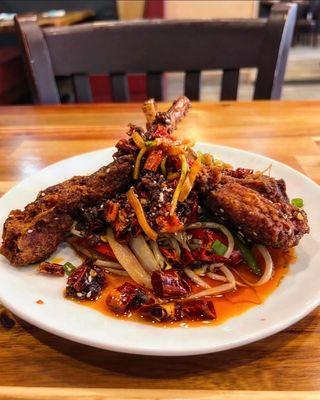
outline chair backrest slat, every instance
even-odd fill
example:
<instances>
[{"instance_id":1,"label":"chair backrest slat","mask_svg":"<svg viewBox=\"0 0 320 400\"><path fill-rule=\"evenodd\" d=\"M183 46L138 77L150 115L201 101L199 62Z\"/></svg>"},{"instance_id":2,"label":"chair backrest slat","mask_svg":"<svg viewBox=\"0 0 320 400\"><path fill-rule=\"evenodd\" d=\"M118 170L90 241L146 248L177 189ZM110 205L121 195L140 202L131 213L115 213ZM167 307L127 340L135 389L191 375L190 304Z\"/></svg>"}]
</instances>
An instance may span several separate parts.
<instances>
[{"instance_id":1,"label":"chair backrest slat","mask_svg":"<svg viewBox=\"0 0 320 400\"><path fill-rule=\"evenodd\" d=\"M113 73L111 74L110 74L112 93L112 100L115 102L125 102L129 101L129 97L128 82L126 75L123 73Z\"/></svg>"},{"instance_id":2,"label":"chair backrest slat","mask_svg":"<svg viewBox=\"0 0 320 400\"><path fill-rule=\"evenodd\" d=\"M149 98L153 98L157 101L159 101L163 100L163 84L162 73L160 72L150 72L148 73L147 74L147 97Z\"/></svg>"},{"instance_id":3,"label":"chair backrest slat","mask_svg":"<svg viewBox=\"0 0 320 400\"><path fill-rule=\"evenodd\" d=\"M282 85L284 78L288 55L292 40L297 12L297 7L293 8L290 13L286 14L284 13L286 5L280 3L277 8L273 9L273 13L272 18L269 18L266 27L266 36L262 50L258 66L258 71L254 94L254 99L265 99L267 95L270 99L279 99L281 95Z\"/></svg>"},{"instance_id":4,"label":"chair backrest slat","mask_svg":"<svg viewBox=\"0 0 320 400\"><path fill-rule=\"evenodd\" d=\"M239 73L239 69L232 69L228 70L224 70L223 72L220 99L223 100L236 100L237 98L238 87Z\"/></svg>"},{"instance_id":5,"label":"chair backrest slat","mask_svg":"<svg viewBox=\"0 0 320 400\"><path fill-rule=\"evenodd\" d=\"M199 100L200 96L200 77L201 79L200 71L187 71L185 75L185 94L189 99L194 101Z\"/></svg>"},{"instance_id":6,"label":"chair backrest slat","mask_svg":"<svg viewBox=\"0 0 320 400\"><path fill-rule=\"evenodd\" d=\"M24 49L23 55L29 80L32 94L35 103L44 104L56 104L60 103L60 98L58 89L55 80L49 51L44 37L43 32L36 22L34 18L25 20L23 24L16 23L16 28Z\"/></svg>"},{"instance_id":7,"label":"chair backrest slat","mask_svg":"<svg viewBox=\"0 0 320 400\"><path fill-rule=\"evenodd\" d=\"M236 99L239 74L240 68L257 68L258 72L254 95L256 99L279 98L283 81L288 52L291 43L296 15L296 4L281 3L273 6L268 20L256 19L240 20L154 20L103 22L55 28L39 28L35 21L17 17L15 19L17 30L22 42L35 101L42 103L56 103L60 101L56 85L55 78L73 75L77 101L89 101L88 82L83 76L107 74L111 76L112 100L117 101L129 101L129 96L127 74L147 74L147 94L159 100L163 98L163 73L168 72L186 72L185 81L185 93L193 100L198 100L200 96L200 77L203 70L223 70L221 99Z\"/></svg>"},{"instance_id":8,"label":"chair backrest slat","mask_svg":"<svg viewBox=\"0 0 320 400\"><path fill-rule=\"evenodd\" d=\"M75 98L78 103L88 103L92 102L92 95L89 78L87 74L73 74L72 77L73 86L75 95Z\"/></svg>"}]
</instances>

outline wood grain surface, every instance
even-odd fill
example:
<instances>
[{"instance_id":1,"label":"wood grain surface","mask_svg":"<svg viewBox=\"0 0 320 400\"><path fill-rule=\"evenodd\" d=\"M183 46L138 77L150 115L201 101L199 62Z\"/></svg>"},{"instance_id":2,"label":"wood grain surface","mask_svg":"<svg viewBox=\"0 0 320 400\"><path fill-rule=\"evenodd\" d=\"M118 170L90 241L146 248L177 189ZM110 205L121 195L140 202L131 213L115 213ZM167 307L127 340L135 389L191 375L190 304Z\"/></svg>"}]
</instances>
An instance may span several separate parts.
<instances>
[{"instance_id":1,"label":"wood grain surface","mask_svg":"<svg viewBox=\"0 0 320 400\"><path fill-rule=\"evenodd\" d=\"M187 357L152 357L120 354L96 349L74 343L47 333L22 321L14 321L4 309L0 314L0 386L36 386L97 388L199 390L289 390L320 390L320 311L316 310L297 324L274 336L240 348L215 354ZM2 194L18 181L54 162L70 156L112 145L120 136L124 136L128 122L143 123L143 117L138 104L119 105L85 105L0 108L0 190ZM319 183L320 179L320 102L305 102L195 103L186 120L181 124L179 134L203 141L246 149L275 158L301 171ZM127 398L145 398L137 394ZM287 395L284 399L301 398ZM270 394L267 399L278 399ZM23 397L1 397L19 399ZM252 399L248 396L238 398ZM154 339L161 341L161 336Z\"/></svg>"},{"instance_id":2,"label":"wood grain surface","mask_svg":"<svg viewBox=\"0 0 320 400\"><path fill-rule=\"evenodd\" d=\"M224 391L202 390L170 390L162 389L158 390L146 389L138 389L134 390L128 389L110 389L92 388L88 389L70 388L61 388L19 387L0 387L0 400L91 400L95 399L100 400L193 400L318 400L320 397L320 392L292 391Z\"/></svg>"}]
</instances>

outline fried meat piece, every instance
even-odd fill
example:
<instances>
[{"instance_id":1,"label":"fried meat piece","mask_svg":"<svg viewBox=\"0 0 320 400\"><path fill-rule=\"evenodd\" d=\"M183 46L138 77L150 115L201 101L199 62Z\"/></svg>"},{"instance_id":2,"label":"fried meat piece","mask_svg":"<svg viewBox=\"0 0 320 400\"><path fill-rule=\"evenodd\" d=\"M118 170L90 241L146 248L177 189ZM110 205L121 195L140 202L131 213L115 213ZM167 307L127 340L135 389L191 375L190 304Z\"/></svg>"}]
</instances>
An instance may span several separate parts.
<instances>
[{"instance_id":1,"label":"fried meat piece","mask_svg":"<svg viewBox=\"0 0 320 400\"><path fill-rule=\"evenodd\" d=\"M132 156L123 156L89 176L76 176L59 184L50 187L40 192L35 201L26 206L24 210L12 210L4 225L2 245L0 251L12 264L18 266L30 264L45 260L56 248L70 230L73 223L73 216L80 206L92 205L105 198L112 196L119 191L126 190L130 182L132 174Z\"/></svg>"},{"instance_id":2,"label":"fried meat piece","mask_svg":"<svg viewBox=\"0 0 320 400\"><path fill-rule=\"evenodd\" d=\"M305 212L290 204L287 197L282 181L277 181L272 178L265 177L261 180L257 179L256 181L244 179L223 179L204 195L206 206L218 217L224 221L232 224L243 234L245 238L258 243L278 248L287 248L296 246L303 235L309 232L307 217Z\"/></svg>"}]
</instances>

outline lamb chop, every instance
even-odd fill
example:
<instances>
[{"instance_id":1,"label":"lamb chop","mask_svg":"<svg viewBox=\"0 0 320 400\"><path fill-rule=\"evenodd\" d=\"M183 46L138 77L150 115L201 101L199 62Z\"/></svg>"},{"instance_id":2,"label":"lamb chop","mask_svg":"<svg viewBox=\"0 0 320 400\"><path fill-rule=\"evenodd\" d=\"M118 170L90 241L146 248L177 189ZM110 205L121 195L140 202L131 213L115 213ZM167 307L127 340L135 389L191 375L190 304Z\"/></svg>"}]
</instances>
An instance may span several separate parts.
<instances>
[{"instance_id":1,"label":"lamb chop","mask_svg":"<svg viewBox=\"0 0 320 400\"><path fill-rule=\"evenodd\" d=\"M205 171L201 176L198 183L202 196L203 203L221 220L234 226L245 238L254 242L277 248L287 248L296 246L303 235L309 232L307 216L304 211L290 204L286 191L285 183L282 179L278 180L271 177L243 169L236 171L224 170L220 168L213 168Z\"/></svg>"},{"instance_id":2,"label":"lamb chop","mask_svg":"<svg viewBox=\"0 0 320 400\"><path fill-rule=\"evenodd\" d=\"M138 148L132 146L131 138L127 140L121 139L117 144L118 152L114 155L115 161L107 166L103 167L93 174L88 176L77 176L40 192L35 201L26 206L24 210L12 210L5 222L2 236L3 240L0 251L9 261L12 265L19 266L30 264L42 261L55 251L57 247L70 231L75 217L80 208L97 204L117 193L127 190L132 179L133 162ZM181 97L175 101L168 111L164 113L156 113L154 101L150 101L146 103L145 107L149 114L150 135L163 125L170 133L188 110L190 103L187 98Z\"/></svg>"}]
</instances>

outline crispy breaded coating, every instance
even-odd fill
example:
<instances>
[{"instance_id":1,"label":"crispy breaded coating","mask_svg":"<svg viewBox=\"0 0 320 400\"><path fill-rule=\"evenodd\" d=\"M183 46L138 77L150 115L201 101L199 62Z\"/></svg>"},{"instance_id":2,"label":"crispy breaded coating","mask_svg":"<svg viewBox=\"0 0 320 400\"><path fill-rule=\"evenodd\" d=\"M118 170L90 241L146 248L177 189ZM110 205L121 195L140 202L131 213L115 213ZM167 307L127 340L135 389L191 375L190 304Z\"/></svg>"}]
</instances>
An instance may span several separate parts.
<instances>
[{"instance_id":1,"label":"crispy breaded coating","mask_svg":"<svg viewBox=\"0 0 320 400\"><path fill-rule=\"evenodd\" d=\"M123 156L107 166L103 167L93 174L88 176L76 176L59 184L50 187L39 193L35 201L26 206L24 210L12 210L4 225L2 245L0 251L12 264L17 266L31 264L45 260L57 247L71 229L73 222L73 216L81 205L92 205L127 188L130 182L132 174L132 156Z\"/></svg>"},{"instance_id":2,"label":"crispy breaded coating","mask_svg":"<svg viewBox=\"0 0 320 400\"><path fill-rule=\"evenodd\" d=\"M275 185L275 181L272 181L274 191L269 193L271 199L278 200L274 202L268 198L267 192L261 193L248 187L246 179L242 180L230 179L225 183L220 183L214 188L206 194L205 199L206 206L217 216L226 222L230 223L234 226L243 234L245 238L258 243L278 248L288 248L297 245L299 241L304 234L309 232L307 217L305 212L291 205L286 199L287 198L285 194L281 197L278 192L279 188ZM248 185L254 188L261 188L257 180L256 185Z\"/></svg>"}]
</instances>

